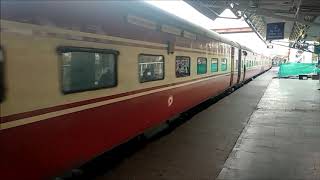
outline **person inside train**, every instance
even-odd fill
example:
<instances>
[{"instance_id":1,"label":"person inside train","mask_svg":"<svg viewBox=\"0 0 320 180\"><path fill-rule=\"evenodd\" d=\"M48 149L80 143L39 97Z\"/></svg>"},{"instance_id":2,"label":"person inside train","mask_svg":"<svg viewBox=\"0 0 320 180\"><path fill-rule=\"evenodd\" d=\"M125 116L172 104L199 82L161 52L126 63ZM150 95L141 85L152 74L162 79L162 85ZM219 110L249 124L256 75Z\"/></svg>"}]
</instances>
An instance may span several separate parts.
<instances>
[{"instance_id":1,"label":"person inside train","mask_svg":"<svg viewBox=\"0 0 320 180\"><path fill-rule=\"evenodd\" d=\"M101 75L99 80L98 82L98 86L102 87L107 86L111 84L113 84L114 79L113 76L113 75L110 69L108 68L104 68L103 71L102 75Z\"/></svg>"},{"instance_id":2,"label":"person inside train","mask_svg":"<svg viewBox=\"0 0 320 180\"><path fill-rule=\"evenodd\" d=\"M152 66L150 67L148 67L144 70L142 78L142 81L149 81L153 79L154 79L154 71Z\"/></svg>"},{"instance_id":3,"label":"person inside train","mask_svg":"<svg viewBox=\"0 0 320 180\"><path fill-rule=\"evenodd\" d=\"M180 77L188 76L189 75L188 71L189 72L188 68L186 64L179 64L177 68L176 69L176 74L179 78Z\"/></svg>"},{"instance_id":4,"label":"person inside train","mask_svg":"<svg viewBox=\"0 0 320 180\"><path fill-rule=\"evenodd\" d=\"M184 71L181 64L179 64L176 70L176 74L180 75L181 76L184 72Z\"/></svg>"}]
</instances>

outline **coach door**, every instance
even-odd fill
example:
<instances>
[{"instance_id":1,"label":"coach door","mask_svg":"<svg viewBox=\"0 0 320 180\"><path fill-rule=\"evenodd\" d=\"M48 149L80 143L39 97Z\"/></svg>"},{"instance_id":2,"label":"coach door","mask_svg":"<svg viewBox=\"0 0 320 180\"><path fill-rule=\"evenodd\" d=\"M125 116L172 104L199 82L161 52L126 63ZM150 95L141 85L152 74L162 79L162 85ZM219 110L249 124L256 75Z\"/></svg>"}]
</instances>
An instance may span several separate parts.
<instances>
[{"instance_id":1,"label":"coach door","mask_svg":"<svg viewBox=\"0 0 320 180\"><path fill-rule=\"evenodd\" d=\"M245 80L246 72L246 67L247 69L246 65L247 51L242 51L243 53L242 59L243 58L242 64L243 62L243 68L244 66L243 71L243 82Z\"/></svg>"},{"instance_id":2,"label":"coach door","mask_svg":"<svg viewBox=\"0 0 320 180\"><path fill-rule=\"evenodd\" d=\"M238 72L237 83L239 83L241 79L241 73L242 67L241 69L242 63L242 56L241 49L238 49L238 65L237 63L238 68Z\"/></svg>"},{"instance_id":3,"label":"coach door","mask_svg":"<svg viewBox=\"0 0 320 180\"><path fill-rule=\"evenodd\" d=\"M234 73L234 57L235 51L234 47L231 47L231 72L230 81L230 85L231 87L233 83Z\"/></svg>"}]
</instances>

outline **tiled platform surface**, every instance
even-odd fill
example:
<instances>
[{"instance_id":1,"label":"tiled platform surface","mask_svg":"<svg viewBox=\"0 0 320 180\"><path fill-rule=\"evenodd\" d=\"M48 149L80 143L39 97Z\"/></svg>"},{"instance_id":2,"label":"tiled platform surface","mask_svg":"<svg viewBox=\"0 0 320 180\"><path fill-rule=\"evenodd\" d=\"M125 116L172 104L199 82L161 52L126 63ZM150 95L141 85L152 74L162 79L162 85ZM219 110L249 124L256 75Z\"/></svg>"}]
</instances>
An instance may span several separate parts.
<instances>
[{"instance_id":1,"label":"tiled platform surface","mask_svg":"<svg viewBox=\"0 0 320 180\"><path fill-rule=\"evenodd\" d=\"M201 180L208 180L215 179L221 170L243 129L246 125L251 115L255 111L260 100L276 72L272 70L255 79L241 88L195 116L192 119L180 126L171 133L149 144L141 150L122 162L120 165L111 171L97 178L99 180L111 179L112 180Z\"/></svg>"},{"instance_id":2,"label":"tiled platform surface","mask_svg":"<svg viewBox=\"0 0 320 180\"><path fill-rule=\"evenodd\" d=\"M252 115L247 126L242 133L224 166L217 179L222 180L227 180L231 179L238 180L315 180L320 180L320 91L318 90L320 87L319 81L309 80L273 79L258 105L257 109Z\"/></svg>"}]
</instances>

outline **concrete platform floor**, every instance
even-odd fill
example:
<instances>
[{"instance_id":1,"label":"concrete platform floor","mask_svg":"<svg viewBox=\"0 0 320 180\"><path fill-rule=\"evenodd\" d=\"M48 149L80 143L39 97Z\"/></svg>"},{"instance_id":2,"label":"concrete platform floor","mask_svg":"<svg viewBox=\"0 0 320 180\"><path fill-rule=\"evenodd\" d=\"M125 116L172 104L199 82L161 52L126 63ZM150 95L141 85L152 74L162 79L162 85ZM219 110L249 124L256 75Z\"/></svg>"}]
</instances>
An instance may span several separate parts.
<instances>
[{"instance_id":1,"label":"concrete platform floor","mask_svg":"<svg viewBox=\"0 0 320 180\"><path fill-rule=\"evenodd\" d=\"M180 126L169 134L149 144L145 147L125 160L115 168L109 172L97 178L99 180L109 179L114 180L158 180L171 179L175 180L198 179L214 179L218 176L243 129L254 112L259 110L257 107L260 100L276 72L271 70L241 88L195 116L190 120ZM221 179L231 177L227 165L220 177ZM315 99L309 96L309 101L314 103ZM314 135L315 131L309 131L310 135ZM264 106L269 106L268 101L266 101ZM289 100L284 101L289 103ZM314 109L317 109L315 104ZM281 102L283 100L277 99ZM309 123L314 122L310 120Z\"/></svg>"},{"instance_id":2,"label":"concrete platform floor","mask_svg":"<svg viewBox=\"0 0 320 180\"><path fill-rule=\"evenodd\" d=\"M273 79L250 119L248 124L242 133L224 166L217 179L222 180L232 179L237 180L271 180L320 180L320 91L318 90L320 87L319 81L312 80L282 79Z\"/></svg>"}]
</instances>

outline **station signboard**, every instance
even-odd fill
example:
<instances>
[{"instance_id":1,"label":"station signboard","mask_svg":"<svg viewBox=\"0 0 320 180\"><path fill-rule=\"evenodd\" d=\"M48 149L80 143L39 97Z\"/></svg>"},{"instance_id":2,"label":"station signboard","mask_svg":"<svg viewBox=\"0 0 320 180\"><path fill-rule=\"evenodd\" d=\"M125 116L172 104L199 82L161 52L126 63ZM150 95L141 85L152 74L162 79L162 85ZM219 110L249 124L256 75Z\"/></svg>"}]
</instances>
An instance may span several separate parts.
<instances>
[{"instance_id":1,"label":"station signboard","mask_svg":"<svg viewBox=\"0 0 320 180\"><path fill-rule=\"evenodd\" d=\"M273 40L280 39L284 39L284 27L285 23L283 22L279 22L275 23L268 23L267 26L266 40Z\"/></svg>"}]
</instances>

